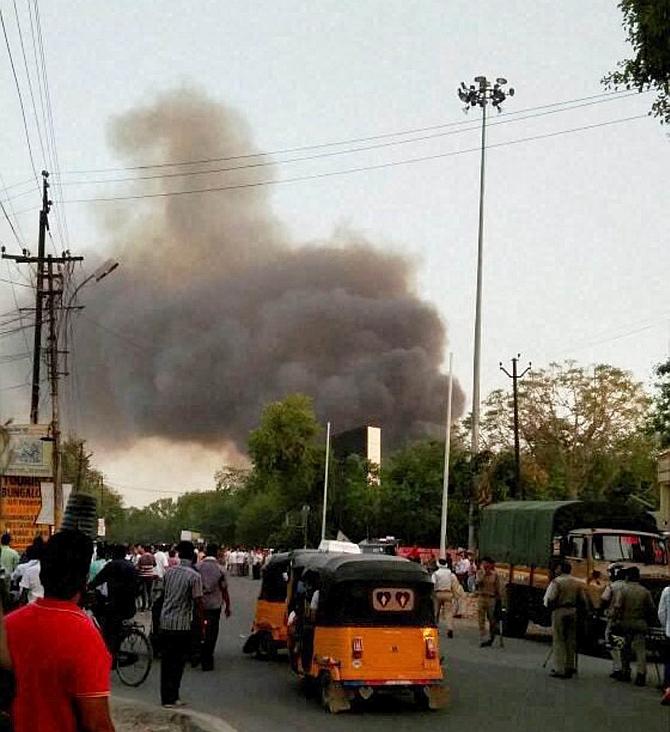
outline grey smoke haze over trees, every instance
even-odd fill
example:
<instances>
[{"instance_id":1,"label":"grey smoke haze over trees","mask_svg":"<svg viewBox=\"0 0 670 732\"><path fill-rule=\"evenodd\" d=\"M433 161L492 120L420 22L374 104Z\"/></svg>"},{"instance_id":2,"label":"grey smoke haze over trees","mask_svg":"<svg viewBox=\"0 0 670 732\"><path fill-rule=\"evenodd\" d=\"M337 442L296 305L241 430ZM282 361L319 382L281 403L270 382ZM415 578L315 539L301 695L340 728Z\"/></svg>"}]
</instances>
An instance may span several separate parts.
<instances>
[{"instance_id":1,"label":"grey smoke haze over trees","mask_svg":"<svg viewBox=\"0 0 670 732\"><path fill-rule=\"evenodd\" d=\"M364 423L381 424L386 447L421 434L442 432L448 379L440 370L446 347L446 328L435 308L415 294L413 262L397 254L383 251L354 233L337 232L328 240L306 244L293 242L271 211L269 186L222 192L138 200L104 209L105 249L123 265L104 285L86 290L86 311L76 324L76 353L86 435L114 447L139 437L158 436L210 445L234 445L243 451L249 429L256 425L263 405L297 391L313 397L318 418L332 420L337 431ZM128 165L218 158L256 151L245 122L235 112L193 89L184 88L159 96L153 103L125 114L112 122L110 137L115 150ZM271 166L234 172L140 181L137 190L146 193L268 180L274 174ZM248 163L244 161L138 171L138 176L190 171ZM464 393L455 385L455 416L462 413Z\"/></svg>"}]
</instances>

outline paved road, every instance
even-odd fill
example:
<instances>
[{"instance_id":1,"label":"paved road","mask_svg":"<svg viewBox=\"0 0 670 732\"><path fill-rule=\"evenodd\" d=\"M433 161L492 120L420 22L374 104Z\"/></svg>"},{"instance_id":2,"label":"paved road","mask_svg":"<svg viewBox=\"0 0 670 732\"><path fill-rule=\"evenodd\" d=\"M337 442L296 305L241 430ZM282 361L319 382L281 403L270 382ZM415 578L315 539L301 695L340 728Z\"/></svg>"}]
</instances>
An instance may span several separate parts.
<instances>
[{"instance_id":1,"label":"paved road","mask_svg":"<svg viewBox=\"0 0 670 732\"><path fill-rule=\"evenodd\" d=\"M666 732L670 729L670 709L660 707L660 691L650 688L641 689L610 681L607 661L581 657L579 679L564 681L553 679L540 667L549 647L541 642L526 640L506 640L504 648L479 649L475 630L470 627L457 628L455 639L441 642L452 699L447 709L436 712L419 712L408 702L386 699L362 712L328 715L321 710L316 701L303 698L285 660L264 663L241 654L243 638L250 626L258 583L248 579L230 578L234 617L222 623L214 673L187 668L181 694L194 709L222 717L240 732L325 732L358 729L374 732L433 731L437 728L494 732L601 732L612 729ZM158 703L158 663L141 689L132 690L116 685L115 693Z\"/></svg>"}]
</instances>

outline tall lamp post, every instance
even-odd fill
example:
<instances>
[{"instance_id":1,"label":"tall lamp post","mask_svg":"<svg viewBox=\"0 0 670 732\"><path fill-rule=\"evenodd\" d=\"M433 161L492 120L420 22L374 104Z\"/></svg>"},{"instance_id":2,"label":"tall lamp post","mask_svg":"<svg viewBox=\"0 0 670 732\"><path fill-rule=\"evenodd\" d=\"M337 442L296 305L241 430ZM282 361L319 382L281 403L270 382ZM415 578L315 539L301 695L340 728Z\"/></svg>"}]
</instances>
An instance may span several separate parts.
<instances>
[{"instance_id":1,"label":"tall lamp post","mask_svg":"<svg viewBox=\"0 0 670 732\"><path fill-rule=\"evenodd\" d=\"M486 130L487 107L490 103L499 113L506 97L515 95L512 87L506 93L504 88L508 80L498 77L494 84L483 75L474 78L475 84L467 87L463 81L457 91L459 97L465 105L464 112L479 105L482 111L479 208L476 290L473 373L471 463L474 470L476 457L479 451L480 403L481 318L482 282L484 214L485 168ZM474 493L474 472L473 473L473 489L470 496L468 520L468 543L470 550L475 548L474 517L475 498Z\"/></svg>"}]
</instances>

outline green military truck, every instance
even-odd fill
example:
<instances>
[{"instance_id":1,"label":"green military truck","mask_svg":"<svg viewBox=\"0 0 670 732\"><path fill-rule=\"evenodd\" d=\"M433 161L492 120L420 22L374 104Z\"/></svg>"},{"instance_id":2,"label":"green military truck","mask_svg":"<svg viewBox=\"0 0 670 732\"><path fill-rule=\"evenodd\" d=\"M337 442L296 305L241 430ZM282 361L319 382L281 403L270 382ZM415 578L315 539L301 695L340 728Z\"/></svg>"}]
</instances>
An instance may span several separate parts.
<instances>
[{"instance_id":1,"label":"green military truck","mask_svg":"<svg viewBox=\"0 0 670 732\"><path fill-rule=\"evenodd\" d=\"M576 501L512 501L488 506L483 510L480 531L480 556L492 556L506 586L504 630L510 637L523 637L530 622L546 626L550 625L550 615L543 603L544 594L551 579L551 566L562 557L571 563L573 576L583 582L590 612L584 615L584 624L596 624L598 628L582 626L581 631L590 639L601 638L600 597L609 580L607 569L611 563L639 567L643 584L650 589L657 604L662 589L670 583L670 568L667 541L659 532L654 518L650 513L615 503Z\"/></svg>"}]
</instances>

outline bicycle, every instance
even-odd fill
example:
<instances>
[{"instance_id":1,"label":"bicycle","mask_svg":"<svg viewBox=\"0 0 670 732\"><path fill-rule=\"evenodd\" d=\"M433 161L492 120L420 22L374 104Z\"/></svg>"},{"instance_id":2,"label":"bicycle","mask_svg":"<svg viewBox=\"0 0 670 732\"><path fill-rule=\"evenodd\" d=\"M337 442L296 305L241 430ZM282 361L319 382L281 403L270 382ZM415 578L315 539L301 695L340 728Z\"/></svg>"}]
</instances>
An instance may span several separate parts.
<instances>
[{"instance_id":1,"label":"bicycle","mask_svg":"<svg viewBox=\"0 0 670 732\"><path fill-rule=\"evenodd\" d=\"M151 644L142 625L133 621L124 621L122 627L119 639L118 649L114 657L114 668L121 682L125 685L131 687L138 687L145 681L151 670L153 655Z\"/></svg>"},{"instance_id":2,"label":"bicycle","mask_svg":"<svg viewBox=\"0 0 670 732\"><path fill-rule=\"evenodd\" d=\"M102 629L102 625L93 608L93 603L87 602L85 606L87 613L104 638L113 657L112 666L120 681L125 685L131 687L138 687L145 681L151 670L153 659L153 652L152 647L143 625L133 620L126 620L122 621L118 639L118 647L116 652L109 647L109 641Z\"/></svg>"}]
</instances>

